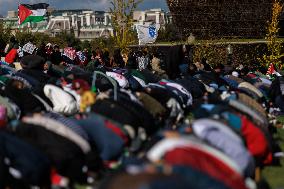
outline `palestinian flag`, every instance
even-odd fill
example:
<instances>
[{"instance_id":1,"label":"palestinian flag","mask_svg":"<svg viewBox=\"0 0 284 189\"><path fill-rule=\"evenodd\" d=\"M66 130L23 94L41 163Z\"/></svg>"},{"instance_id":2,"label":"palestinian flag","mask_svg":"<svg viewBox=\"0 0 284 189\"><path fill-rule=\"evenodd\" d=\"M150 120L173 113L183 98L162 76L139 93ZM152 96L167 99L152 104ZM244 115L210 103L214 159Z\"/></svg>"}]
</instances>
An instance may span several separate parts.
<instances>
[{"instance_id":1,"label":"palestinian flag","mask_svg":"<svg viewBox=\"0 0 284 189\"><path fill-rule=\"evenodd\" d=\"M39 22L44 20L44 16L46 15L48 4L42 3L38 3L40 4L35 4L31 5L27 4L20 4L18 8L19 25L30 22Z\"/></svg>"}]
</instances>

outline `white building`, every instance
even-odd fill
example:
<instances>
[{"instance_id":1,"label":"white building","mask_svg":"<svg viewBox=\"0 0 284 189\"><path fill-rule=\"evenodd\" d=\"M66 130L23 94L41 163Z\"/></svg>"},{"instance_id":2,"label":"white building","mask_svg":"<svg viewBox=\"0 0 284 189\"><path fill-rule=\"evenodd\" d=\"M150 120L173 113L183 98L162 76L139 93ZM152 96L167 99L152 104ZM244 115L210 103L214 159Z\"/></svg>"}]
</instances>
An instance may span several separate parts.
<instances>
[{"instance_id":1,"label":"white building","mask_svg":"<svg viewBox=\"0 0 284 189\"><path fill-rule=\"evenodd\" d=\"M78 38L81 40L91 40L95 38L104 37L109 37L114 35L114 31L111 22L111 14L107 12L101 11L95 11L86 9L66 10L54 10L50 8L47 15L46 20L38 23L27 23L20 26L18 24L18 11L8 11L8 16L2 19L2 21L6 27L10 27L13 32L27 28L32 32L41 32L50 34L51 36L55 36L63 31L68 32L73 32L76 38ZM166 13L161 9L151 9L144 11L134 11L133 16L134 26L140 24L145 25L156 24L160 24L162 28L167 24L171 22L171 18L170 14Z\"/></svg>"},{"instance_id":2,"label":"white building","mask_svg":"<svg viewBox=\"0 0 284 189\"><path fill-rule=\"evenodd\" d=\"M142 11L134 11L133 15L134 25L147 25L156 24L160 24L161 27L165 27L166 24L171 23L171 18L169 14L162 10L163 9L157 8L159 9L153 9Z\"/></svg>"},{"instance_id":3,"label":"white building","mask_svg":"<svg viewBox=\"0 0 284 189\"><path fill-rule=\"evenodd\" d=\"M49 18L49 22L46 28L49 33L54 36L63 31L69 32L73 31L76 37L82 40L90 40L94 38L103 37L109 37L113 35L113 29L110 22L111 16L109 13L101 11L83 10L60 10L58 11L54 11Z\"/></svg>"},{"instance_id":4,"label":"white building","mask_svg":"<svg viewBox=\"0 0 284 189\"><path fill-rule=\"evenodd\" d=\"M78 38L81 40L91 40L95 38L104 37L108 37L113 35L113 29L111 25L111 14L106 12L100 11L84 10L54 10L48 11L48 15L45 21L40 22L36 23L28 23L18 26L18 11L8 11L8 16L5 18L1 18L1 20L5 26L10 28L14 34L18 30L27 29L32 32L38 32L47 33L53 36L63 32L74 32L76 38Z\"/></svg>"}]
</instances>

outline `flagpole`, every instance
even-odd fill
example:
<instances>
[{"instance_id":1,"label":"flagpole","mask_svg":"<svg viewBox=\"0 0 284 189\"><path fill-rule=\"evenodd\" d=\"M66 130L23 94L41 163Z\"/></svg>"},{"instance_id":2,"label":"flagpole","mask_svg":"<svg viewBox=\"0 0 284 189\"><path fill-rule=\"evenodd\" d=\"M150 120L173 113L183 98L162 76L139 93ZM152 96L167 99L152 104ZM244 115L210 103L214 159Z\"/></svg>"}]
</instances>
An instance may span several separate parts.
<instances>
[{"instance_id":1,"label":"flagpole","mask_svg":"<svg viewBox=\"0 0 284 189\"><path fill-rule=\"evenodd\" d=\"M141 40L139 38L138 25L136 25L136 28L138 40L138 51L140 51L141 47L140 48L141 44Z\"/></svg>"},{"instance_id":2,"label":"flagpole","mask_svg":"<svg viewBox=\"0 0 284 189\"><path fill-rule=\"evenodd\" d=\"M18 0L18 30L20 30L20 18L19 14L20 10L19 11L20 3Z\"/></svg>"}]
</instances>

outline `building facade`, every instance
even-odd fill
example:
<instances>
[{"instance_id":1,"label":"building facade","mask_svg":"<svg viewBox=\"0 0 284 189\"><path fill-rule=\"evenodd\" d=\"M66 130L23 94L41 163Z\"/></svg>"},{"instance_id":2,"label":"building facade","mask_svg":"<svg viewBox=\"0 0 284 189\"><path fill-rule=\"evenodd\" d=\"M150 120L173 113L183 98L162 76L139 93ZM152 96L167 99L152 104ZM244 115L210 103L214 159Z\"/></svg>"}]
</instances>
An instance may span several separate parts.
<instances>
[{"instance_id":1,"label":"building facade","mask_svg":"<svg viewBox=\"0 0 284 189\"><path fill-rule=\"evenodd\" d=\"M166 26L164 25L171 23L172 21L171 15L168 13L159 8L157 9L151 9L143 11L134 11L133 15L134 25L144 25L159 24L162 28Z\"/></svg>"},{"instance_id":2,"label":"building facade","mask_svg":"<svg viewBox=\"0 0 284 189\"><path fill-rule=\"evenodd\" d=\"M114 32L111 21L111 15L109 12L88 10L89 9L62 10L55 10L49 7L46 19L44 21L37 23L28 23L18 26L18 11L8 11L8 15L6 18L2 18L2 22L3 22L5 26L11 28L12 32L16 32L18 30L22 30L27 29L32 32L39 32L46 33L52 36L55 36L63 32L74 33L75 37L81 40L91 40L95 38L105 37L106 38L114 35ZM160 9L149 9L151 10L139 11L134 11L133 15L134 25L142 25L159 24L163 28L166 24L171 23L172 19L169 13L165 12Z\"/></svg>"},{"instance_id":3,"label":"building facade","mask_svg":"<svg viewBox=\"0 0 284 189\"><path fill-rule=\"evenodd\" d=\"M53 11L49 17L49 21L46 28L49 33L54 36L63 31L74 32L76 38L78 38L81 40L90 40L95 38L104 37L109 37L113 35L113 29L111 23L111 17L110 13L105 12L101 11L83 10L56 10L58 11Z\"/></svg>"},{"instance_id":4,"label":"building facade","mask_svg":"<svg viewBox=\"0 0 284 189\"><path fill-rule=\"evenodd\" d=\"M81 40L91 40L95 38L104 37L109 37L113 35L113 29L111 23L111 17L110 13L101 11L85 10L86 9L80 10L55 10L49 9L48 14L45 20L41 22L35 23L28 23L21 25L18 24L18 11L8 11L7 17L1 19L5 27L10 27L13 34L18 30L28 30L32 32L39 32L46 33L52 36L55 36L63 31L68 33L73 32L76 38L78 38Z\"/></svg>"}]
</instances>

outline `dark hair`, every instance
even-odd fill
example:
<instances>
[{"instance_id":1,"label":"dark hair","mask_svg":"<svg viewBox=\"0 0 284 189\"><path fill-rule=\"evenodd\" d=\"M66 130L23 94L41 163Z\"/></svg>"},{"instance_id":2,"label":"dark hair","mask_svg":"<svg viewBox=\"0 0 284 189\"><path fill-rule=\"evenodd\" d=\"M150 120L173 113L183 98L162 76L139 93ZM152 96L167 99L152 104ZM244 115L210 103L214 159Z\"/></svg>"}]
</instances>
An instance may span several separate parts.
<instances>
[{"instance_id":1,"label":"dark hair","mask_svg":"<svg viewBox=\"0 0 284 189\"><path fill-rule=\"evenodd\" d=\"M224 65L220 63L215 65L214 64L213 69L222 69L220 70L224 69Z\"/></svg>"},{"instance_id":2,"label":"dark hair","mask_svg":"<svg viewBox=\"0 0 284 189\"><path fill-rule=\"evenodd\" d=\"M121 50L119 49L115 49L114 52L114 57L117 56L115 57L121 56Z\"/></svg>"},{"instance_id":3,"label":"dark hair","mask_svg":"<svg viewBox=\"0 0 284 189\"><path fill-rule=\"evenodd\" d=\"M15 37L13 36L11 36L10 41L11 43L15 43L16 41Z\"/></svg>"},{"instance_id":4,"label":"dark hair","mask_svg":"<svg viewBox=\"0 0 284 189\"><path fill-rule=\"evenodd\" d=\"M103 51L99 48L96 48L95 53L96 56L102 56L103 55Z\"/></svg>"},{"instance_id":5,"label":"dark hair","mask_svg":"<svg viewBox=\"0 0 284 189\"><path fill-rule=\"evenodd\" d=\"M109 51L108 50L104 50L103 52L103 56L104 58L108 58L109 56Z\"/></svg>"},{"instance_id":6,"label":"dark hair","mask_svg":"<svg viewBox=\"0 0 284 189\"><path fill-rule=\"evenodd\" d=\"M96 51L94 50L92 50L91 53L94 57L96 55Z\"/></svg>"},{"instance_id":7,"label":"dark hair","mask_svg":"<svg viewBox=\"0 0 284 189\"><path fill-rule=\"evenodd\" d=\"M159 53L156 51L154 51L153 54L154 57L159 57Z\"/></svg>"},{"instance_id":8,"label":"dark hair","mask_svg":"<svg viewBox=\"0 0 284 189\"><path fill-rule=\"evenodd\" d=\"M82 50L80 46L76 46L75 50L77 51L81 51Z\"/></svg>"},{"instance_id":9,"label":"dark hair","mask_svg":"<svg viewBox=\"0 0 284 189\"><path fill-rule=\"evenodd\" d=\"M121 50L119 49L115 49L114 51L113 60L115 64L122 68L123 67L125 66L125 62L124 64L123 58L121 54Z\"/></svg>"},{"instance_id":10,"label":"dark hair","mask_svg":"<svg viewBox=\"0 0 284 189\"><path fill-rule=\"evenodd\" d=\"M142 52L143 56L146 56L148 54L147 50L144 49Z\"/></svg>"}]
</instances>

